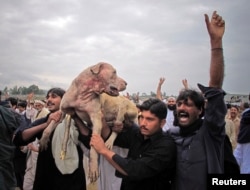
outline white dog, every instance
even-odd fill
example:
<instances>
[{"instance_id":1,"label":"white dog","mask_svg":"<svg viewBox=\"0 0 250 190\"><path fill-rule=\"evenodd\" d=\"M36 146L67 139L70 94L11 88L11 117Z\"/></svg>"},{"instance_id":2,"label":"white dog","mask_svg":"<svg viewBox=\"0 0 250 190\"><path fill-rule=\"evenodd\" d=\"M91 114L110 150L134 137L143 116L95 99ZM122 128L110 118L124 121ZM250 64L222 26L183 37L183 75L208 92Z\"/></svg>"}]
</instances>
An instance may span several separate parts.
<instances>
[{"instance_id":1,"label":"white dog","mask_svg":"<svg viewBox=\"0 0 250 190\"><path fill-rule=\"evenodd\" d=\"M72 82L72 83L64 95L62 99L60 107L62 112L66 114L72 115L76 114L84 121L93 126L93 133L101 134L102 125L102 114L100 98L100 94L105 93L111 96L118 96L120 91L125 90L127 83L121 78L117 76L116 71L111 64L101 62L93 66L89 67L80 73ZM90 150L89 177L91 182L96 181L99 175L98 168L98 154L92 147ZM45 147L49 139L51 132L55 129L55 125L51 124L45 129L42 137L40 141L40 148Z\"/></svg>"}]
</instances>

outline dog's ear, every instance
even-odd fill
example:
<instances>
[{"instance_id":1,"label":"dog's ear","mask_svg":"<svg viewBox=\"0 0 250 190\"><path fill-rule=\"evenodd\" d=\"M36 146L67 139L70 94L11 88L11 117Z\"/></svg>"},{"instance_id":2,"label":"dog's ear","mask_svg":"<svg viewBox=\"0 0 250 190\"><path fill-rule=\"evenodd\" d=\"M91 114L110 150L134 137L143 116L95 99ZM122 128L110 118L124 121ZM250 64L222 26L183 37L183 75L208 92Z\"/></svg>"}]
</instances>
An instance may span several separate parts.
<instances>
[{"instance_id":1,"label":"dog's ear","mask_svg":"<svg viewBox=\"0 0 250 190\"><path fill-rule=\"evenodd\" d=\"M103 65L102 61L101 63L99 63L91 67L90 69L92 73L92 74L97 75L98 75L101 70L101 69Z\"/></svg>"}]
</instances>

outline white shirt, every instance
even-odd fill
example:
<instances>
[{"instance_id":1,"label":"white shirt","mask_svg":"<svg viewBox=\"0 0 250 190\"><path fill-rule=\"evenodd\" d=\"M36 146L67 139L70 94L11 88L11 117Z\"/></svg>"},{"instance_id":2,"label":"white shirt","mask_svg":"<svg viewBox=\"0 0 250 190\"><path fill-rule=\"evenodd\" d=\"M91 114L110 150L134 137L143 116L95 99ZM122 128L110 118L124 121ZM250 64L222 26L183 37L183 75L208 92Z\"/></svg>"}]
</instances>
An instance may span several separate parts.
<instances>
[{"instance_id":1,"label":"white shirt","mask_svg":"<svg viewBox=\"0 0 250 190\"><path fill-rule=\"evenodd\" d=\"M169 128L174 127L173 123L174 121L174 111L169 109L168 108L167 113L166 122L162 129L165 133Z\"/></svg>"}]
</instances>

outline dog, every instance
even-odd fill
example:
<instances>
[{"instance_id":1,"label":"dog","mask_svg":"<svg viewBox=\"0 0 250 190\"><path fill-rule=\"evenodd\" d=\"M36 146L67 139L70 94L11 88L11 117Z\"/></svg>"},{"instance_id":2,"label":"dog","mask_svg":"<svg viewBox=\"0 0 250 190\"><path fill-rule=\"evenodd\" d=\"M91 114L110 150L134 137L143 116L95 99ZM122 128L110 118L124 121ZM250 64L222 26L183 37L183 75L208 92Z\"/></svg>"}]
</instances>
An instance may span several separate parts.
<instances>
[{"instance_id":1,"label":"dog","mask_svg":"<svg viewBox=\"0 0 250 190\"><path fill-rule=\"evenodd\" d=\"M80 73L72 82L70 86L64 95L61 101L60 108L64 114L73 115L75 114L89 125L93 125L92 133L100 134L102 127L102 111L101 104L100 95L104 93L108 94L110 96L118 96L120 91L126 90L127 82L118 76L115 69L112 65L108 63L101 62L97 64L89 67ZM91 182L93 182L97 180L99 176L98 167L98 155L94 148L90 148L89 173L88 175ZM50 133L56 128L55 123L52 122L44 131L43 135L40 141L40 148L45 146L48 141Z\"/></svg>"},{"instance_id":2,"label":"dog","mask_svg":"<svg viewBox=\"0 0 250 190\"><path fill-rule=\"evenodd\" d=\"M101 104L105 120L107 124L111 124L111 126L118 124L118 125L125 124L125 126L128 126L134 123L138 124L138 110L135 104L125 97L120 95L115 97L107 95L108 94L103 94L100 96ZM113 132L112 133L108 139L106 140L105 144L107 148L112 149L114 141L117 137L117 133Z\"/></svg>"},{"instance_id":3,"label":"dog","mask_svg":"<svg viewBox=\"0 0 250 190\"><path fill-rule=\"evenodd\" d=\"M115 125L123 125L126 131L126 127L129 127L134 123L138 124L138 110L135 104L127 98L123 96L112 96L105 94L107 93L102 93L100 96L100 102L102 111L105 121L109 127L113 127ZM61 153L60 158L63 160L66 155L67 149L67 145L69 138L70 125L66 125L64 133L64 137L62 143ZM117 132L112 132L108 139L106 140L105 145L110 149L114 148L113 147L113 143L117 136ZM80 143L81 147L86 154L87 156L89 152L86 148L82 143ZM86 172L88 168L89 170L89 165L87 165L84 161L84 168ZM89 161L89 158L84 158ZM69 122L70 124L70 120L66 120Z\"/></svg>"}]
</instances>

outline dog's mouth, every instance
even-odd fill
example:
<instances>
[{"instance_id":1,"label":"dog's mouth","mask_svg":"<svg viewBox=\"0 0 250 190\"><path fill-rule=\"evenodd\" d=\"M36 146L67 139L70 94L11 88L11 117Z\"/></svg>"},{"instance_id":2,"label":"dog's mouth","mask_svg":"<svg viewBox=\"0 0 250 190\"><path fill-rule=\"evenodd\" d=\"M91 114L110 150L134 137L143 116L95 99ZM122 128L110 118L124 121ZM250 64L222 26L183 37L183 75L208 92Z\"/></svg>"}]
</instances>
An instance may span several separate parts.
<instances>
[{"instance_id":1,"label":"dog's mouth","mask_svg":"<svg viewBox=\"0 0 250 190\"><path fill-rule=\"evenodd\" d=\"M119 92L117 88L113 86L110 86L108 93L107 91L106 93L112 96L118 96L119 94Z\"/></svg>"}]
</instances>

